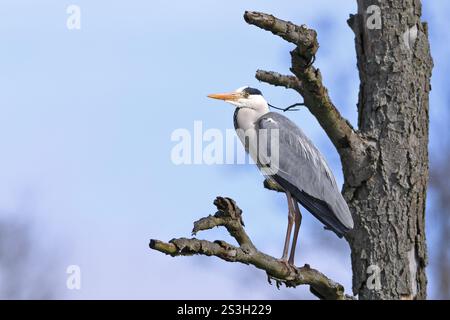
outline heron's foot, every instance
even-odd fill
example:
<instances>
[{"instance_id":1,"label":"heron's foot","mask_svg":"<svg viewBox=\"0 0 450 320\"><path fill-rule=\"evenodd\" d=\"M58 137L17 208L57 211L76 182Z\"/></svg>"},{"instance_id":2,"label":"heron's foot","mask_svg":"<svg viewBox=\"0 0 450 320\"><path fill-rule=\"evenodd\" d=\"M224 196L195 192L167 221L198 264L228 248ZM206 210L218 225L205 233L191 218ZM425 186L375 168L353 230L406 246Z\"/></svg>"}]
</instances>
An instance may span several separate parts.
<instances>
[{"instance_id":1,"label":"heron's foot","mask_svg":"<svg viewBox=\"0 0 450 320\"><path fill-rule=\"evenodd\" d=\"M277 288L279 290L283 283L286 287L295 287L295 284L292 284L289 280L283 279L279 279L267 273L267 280L270 285L272 285L272 280L274 281ZM297 272L297 267L296 269L295 265L285 258L277 259L277 261L281 262L286 268L286 270L289 274L288 278L290 277Z\"/></svg>"},{"instance_id":2,"label":"heron's foot","mask_svg":"<svg viewBox=\"0 0 450 320\"><path fill-rule=\"evenodd\" d=\"M291 262L291 259L287 260L286 258L282 258L277 260L282 263L286 266L286 269L290 272L295 272L296 268L292 260Z\"/></svg>"},{"instance_id":3,"label":"heron's foot","mask_svg":"<svg viewBox=\"0 0 450 320\"><path fill-rule=\"evenodd\" d=\"M282 281L272 276L268 273L267 274L267 280L270 285L272 285L272 280L275 281L275 284L278 290L279 290L283 283Z\"/></svg>"}]
</instances>

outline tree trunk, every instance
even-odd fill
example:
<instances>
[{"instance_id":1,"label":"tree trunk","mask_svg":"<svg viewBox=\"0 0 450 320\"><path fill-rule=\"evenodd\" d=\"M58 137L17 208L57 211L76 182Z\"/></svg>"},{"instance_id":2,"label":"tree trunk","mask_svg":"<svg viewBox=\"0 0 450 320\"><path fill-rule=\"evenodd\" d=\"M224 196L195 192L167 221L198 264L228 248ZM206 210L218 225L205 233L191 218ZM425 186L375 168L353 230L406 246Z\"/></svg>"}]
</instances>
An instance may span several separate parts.
<instances>
[{"instance_id":1,"label":"tree trunk","mask_svg":"<svg viewBox=\"0 0 450 320\"><path fill-rule=\"evenodd\" d=\"M361 299L426 299L426 273L427 255L425 239L425 204L428 179L428 142L430 78L433 65L430 54L427 25L421 22L421 0L358 0L358 14L351 16L348 22L355 33L355 39L359 74L361 79L358 107L358 122L359 132L370 144L370 162L343 162L345 180L344 193L355 219L355 230L347 237L351 247L353 275L353 291ZM379 287L375 280L379 271Z\"/></svg>"}]
</instances>

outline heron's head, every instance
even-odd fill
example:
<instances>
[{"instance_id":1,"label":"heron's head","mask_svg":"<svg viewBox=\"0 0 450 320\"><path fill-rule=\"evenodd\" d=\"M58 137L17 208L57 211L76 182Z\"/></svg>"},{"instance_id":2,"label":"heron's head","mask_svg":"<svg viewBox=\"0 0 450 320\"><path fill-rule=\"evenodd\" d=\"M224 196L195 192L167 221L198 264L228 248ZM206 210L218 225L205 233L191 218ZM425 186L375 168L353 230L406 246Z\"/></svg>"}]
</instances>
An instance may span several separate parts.
<instances>
[{"instance_id":1,"label":"heron's head","mask_svg":"<svg viewBox=\"0 0 450 320\"><path fill-rule=\"evenodd\" d=\"M209 98L217 99L222 100L231 104L239 108L247 108L262 112L268 112L268 106L267 102L262 95L261 91L257 89L246 86L238 89L232 92L227 93L213 94L208 95Z\"/></svg>"}]
</instances>

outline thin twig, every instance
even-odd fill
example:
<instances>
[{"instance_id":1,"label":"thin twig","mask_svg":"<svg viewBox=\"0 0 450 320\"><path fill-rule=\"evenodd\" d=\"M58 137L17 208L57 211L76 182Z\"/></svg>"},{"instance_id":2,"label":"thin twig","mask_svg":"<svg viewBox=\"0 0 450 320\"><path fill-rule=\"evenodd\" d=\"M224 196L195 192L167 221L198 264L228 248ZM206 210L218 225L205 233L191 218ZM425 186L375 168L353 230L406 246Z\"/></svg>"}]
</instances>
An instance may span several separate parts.
<instances>
[{"instance_id":1,"label":"thin twig","mask_svg":"<svg viewBox=\"0 0 450 320\"><path fill-rule=\"evenodd\" d=\"M289 106L285 108L280 108L273 105L269 103L268 105L272 108L278 110L285 112L292 111L298 111L301 109L293 109L298 106L303 106L306 104L302 103L296 103Z\"/></svg>"}]
</instances>

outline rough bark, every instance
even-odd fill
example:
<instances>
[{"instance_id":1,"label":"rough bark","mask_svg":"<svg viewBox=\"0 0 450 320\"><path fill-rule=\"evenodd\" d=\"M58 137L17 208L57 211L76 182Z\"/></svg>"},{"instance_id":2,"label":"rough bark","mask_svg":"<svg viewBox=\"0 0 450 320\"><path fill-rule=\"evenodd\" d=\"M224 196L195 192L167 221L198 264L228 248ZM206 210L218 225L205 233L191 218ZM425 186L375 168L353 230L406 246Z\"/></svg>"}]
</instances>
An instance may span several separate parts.
<instances>
[{"instance_id":1,"label":"rough bark","mask_svg":"<svg viewBox=\"0 0 450 320\"><path fill-rule=\"evenodd\" d=\"M376 143L377 156L371 167L375 169L368 178L355 181L345 178L344 193L355 219L356 227L348 238L352 250L353 290L362 299L426 299L426 281L425 267L427 263L424 222L426 193L428 178L428 152L429 96L432 65L426 24L421 22L421 2L417 0L382 0L375 2L381 9L381 29L367 29L368 8L374 1L358 0L358 13L349 19L349 24L355 33L358 66L361 83L358 106L359 121L358 125L361 135ZM381 271L381 290L370 290L366 284L367 268L371 265L377 265ZM344 172L354 168L343 162Z\"/></svg>"}]
</instances>

